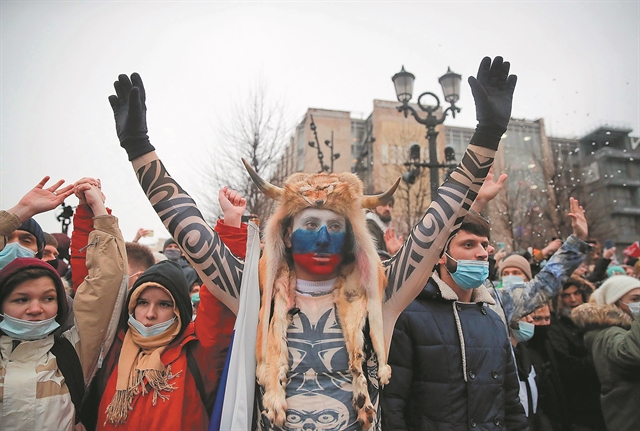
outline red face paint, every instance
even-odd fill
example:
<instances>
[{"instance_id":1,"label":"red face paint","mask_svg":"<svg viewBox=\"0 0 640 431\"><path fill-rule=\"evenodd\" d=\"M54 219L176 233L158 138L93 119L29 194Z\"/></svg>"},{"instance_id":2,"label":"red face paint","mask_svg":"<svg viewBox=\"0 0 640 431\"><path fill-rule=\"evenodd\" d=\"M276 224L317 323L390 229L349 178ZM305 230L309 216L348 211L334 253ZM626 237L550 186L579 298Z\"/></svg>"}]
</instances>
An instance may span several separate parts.
<instances>
[{"instance_id":1,"label":"red face paint","mask_svg":"<svg viewBox=\"0 0 640 431\"><path fill-rule=\"evenodd\" d=\"M294 253L293 258L296 263L305 270L313 274L320 275L328 275L334 272L342 261L342 256L338 254L322 255L313 253L299 254Z\"/></svg>"}]
</instances>

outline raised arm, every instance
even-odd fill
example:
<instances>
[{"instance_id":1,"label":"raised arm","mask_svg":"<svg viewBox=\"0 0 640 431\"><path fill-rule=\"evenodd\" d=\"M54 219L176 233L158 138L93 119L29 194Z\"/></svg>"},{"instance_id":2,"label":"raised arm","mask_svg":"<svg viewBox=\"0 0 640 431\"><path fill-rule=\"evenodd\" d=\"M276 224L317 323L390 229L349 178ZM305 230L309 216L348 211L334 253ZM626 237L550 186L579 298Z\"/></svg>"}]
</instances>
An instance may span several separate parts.
<instances>
[{"instance_id":1,"label":"raised arm","mask_svg":"<svg viewBox=\"0 0 640 431\"><path fill-rule=\"evenodd\" d=\"M93 184L85 183L75 186L76 194L82 194L84 200L92 213L94 230L90 233L86 254L86 263L88 274L78 289L74 300L75 330L65 334L75 343L82 366L86 385L90 382L104 356L109 349L114 339L127 288L127 263L125 245L116 218L108 214L103 199L101 191Z\"/></svg>"},{"instance_id":2,"label":"raised arm","mask_svg":"<svg viewBox=\"0 0 640 431\"><path fill-rule=\"evenodd\" d=\"M496 290L496 294L500 296L500 301L504 310L507 322L516 321L536 310L558 293L564 283L584 260L591 247L585 242L588 234L588 227L583 209L575 198L570 198L570 206L571 212L567 215L571 220L573 233L550 258L544 268L530 281L516 284Z\"/></svg>"},{"instance_id":3,"label":"raised arm","mask_svg":"<svg viewBox=\"0 0 640 431\"><path fill-rule=\"evenodd\" d=\"M126 150L144 192L165 226L182 249L186 257L192 264L209 290L235 313L238 308L239 289L244 265L243 261L234 256L205 221L194 201L169 174L156 154L147 134L146 113L146 93L140 75L133 73L130 80L126 75L120 75L114 86L117 94L108 98L114 112L117 133L122 147Z\"/></svg>"},{"instance_id":4,"label":"raised arm","mask_svg":"<svg viewBox=\"0 0 640 431\"><path fill-rule=\"evenodd\" d=\"M493 61L485 56L480 65L477 78L470 77L469 82L475 101L478 124L476 130L460 164L439 189L425 215L413 229L403 247L393 258L386 262L386 274L388 278L388 285L385 291L385 338L390 337L388 326L392 327L398 314L413 300L426 284L448 240L458 229L464 217L474 200L491 166L502 135L506 130L511 112L512 97L517 78L509 73L510 64L497 57Z\"/></svg>"}]
</instances>

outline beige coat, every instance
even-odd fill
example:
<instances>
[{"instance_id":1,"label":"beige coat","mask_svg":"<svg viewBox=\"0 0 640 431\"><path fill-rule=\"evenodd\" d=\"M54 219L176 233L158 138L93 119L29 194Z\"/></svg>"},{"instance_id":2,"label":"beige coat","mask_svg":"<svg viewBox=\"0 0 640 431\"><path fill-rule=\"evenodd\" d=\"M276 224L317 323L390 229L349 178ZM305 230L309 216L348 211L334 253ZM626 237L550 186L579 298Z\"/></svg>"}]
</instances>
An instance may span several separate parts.
<instances>
[{"instance_id":1,"label":"beige coat","mask_svg":"<svg viewBox=\"0 0 640 431\"><path fill-rule=\"evenodd\" d=\"M116 332L119 314L113 310L121 310L127 287L127 266L125 245L115 217L107 215L94 218L94 231L90 234L86 263L89 274L78 290L74 301L75 325L62 335L74 344L82 366L86 386L90 382L112 342ZM42 340L24 341L14 347L17 340L5 335L0 335L0 430L72 430L75 422L75 410L68 390L55 358L50 350L53 345L53 334ZM5 237L20 225L16 217L0 210L0 243L4 244Z\"/></svg>"}]
</instances>

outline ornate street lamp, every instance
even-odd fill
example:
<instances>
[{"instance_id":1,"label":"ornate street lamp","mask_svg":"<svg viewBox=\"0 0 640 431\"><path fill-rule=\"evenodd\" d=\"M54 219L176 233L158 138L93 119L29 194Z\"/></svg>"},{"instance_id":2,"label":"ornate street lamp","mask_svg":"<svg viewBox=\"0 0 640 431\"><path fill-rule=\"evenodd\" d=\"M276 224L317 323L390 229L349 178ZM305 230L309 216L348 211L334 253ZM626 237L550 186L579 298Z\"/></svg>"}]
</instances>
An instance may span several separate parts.
<instances>
[{"instance_id":1,"label":"ornate street lamp","mask_svg":"<svg viewBox=\"0 0 640 431\"><path fill-rule=\"evenodd\" d=\"M417 122L427 127L426 137L429 143L429 162L424 162L413 160L406 162L405 166L411 167L408 178L415 178L419 172L419 167L426 167L430 169L431 196L432 200L436 196L439 183L438 168L451 168L451 160L443 164L437 162L437 145L436 141L437 135L436 126L443 123L449 112L454 116L461 110L454 104L459 100L461 75L452 72L449 67L446 74L439 78L444 96L444 100L450 104L439 119L434 113L440 108L440 99L433 92L424 92L418 97L417 104L420 109L428 114L422 119L418 113L409 103L412 97L415 76L403 68L392 77L398 100L403 104L397 107L398 111L404 113L405 119L410 112ZM421 101L424 96L432 96L435 100L435 106L425 106ZM449 153L448 159L452 158Z\"/></svg>"}]
</instances>

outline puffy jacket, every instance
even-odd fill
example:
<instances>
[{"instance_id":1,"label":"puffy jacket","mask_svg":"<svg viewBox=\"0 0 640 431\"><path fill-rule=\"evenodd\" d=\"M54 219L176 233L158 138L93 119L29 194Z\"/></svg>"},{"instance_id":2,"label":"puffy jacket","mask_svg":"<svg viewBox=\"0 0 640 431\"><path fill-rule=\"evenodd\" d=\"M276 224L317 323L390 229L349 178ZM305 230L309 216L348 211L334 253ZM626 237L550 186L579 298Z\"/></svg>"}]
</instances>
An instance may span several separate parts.
<instances>
[{"instance_id":1,"label":"puffy jacket","mask_svg":"<svg viewBox=\"0 0 640 431\"><path fill-rule=\"evenodd\" d=\"M0 338L0 430L72 430L75 422L75 410L63 376L58 367L56 358L50 351L54 341L53 334L41 340L19 342L3 334ZM91 246L87 247L87 258L88 276L79 288L74 302L75 326L61 334L74 345L82 366L85 384L89 383L105 353L109 348L115 335L119 314L112 311L120 310L126 293L127 265L124 242L115 217L106 215L93 218L95 228L90 237Z\"/></svg>"},{"instance_id":2,"label":"puffy jacket","mask_svg":"<svg viewBox=\"0 0 640 431\"><path fill-rule=\"evenodd\" d=\"M601 383L601 393L600 400L607 429L611 431L636 431L640 426L640 319L633 320L619 308L609 305L597 305L589 303L580 306L573 310L572 317L580 328L587 331L584 338L585 344L593 358L596 371Z\"/></svg>"},{"instance_id":3,"label":"puffy jacket","mask_svg":"<svg viewBox=\"0 0 640 431\"><path fill-rule=\"evenodd\" d=\"M472 304L459 302L453 291L434 275L417 299L410 304L400 316L395 327L389 358L393 377L384 390L383 413L383 430L519 430L527 428L527 420L518 396L519 384L509 342L501 318L485 304L493 301L488 292L483 286L475 290Z\"/></svg>"}]
</instances>

